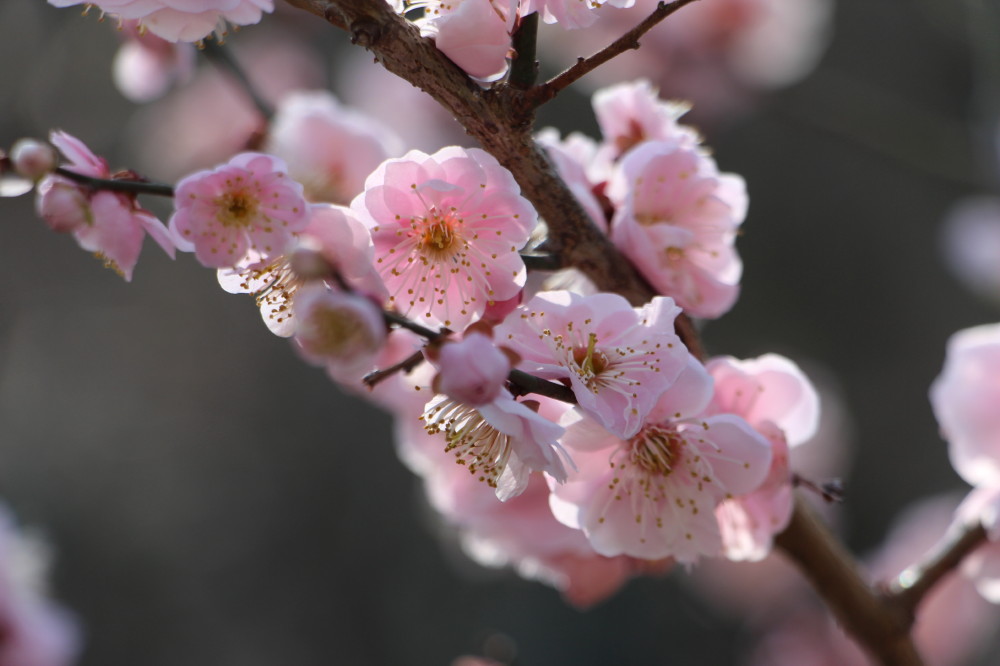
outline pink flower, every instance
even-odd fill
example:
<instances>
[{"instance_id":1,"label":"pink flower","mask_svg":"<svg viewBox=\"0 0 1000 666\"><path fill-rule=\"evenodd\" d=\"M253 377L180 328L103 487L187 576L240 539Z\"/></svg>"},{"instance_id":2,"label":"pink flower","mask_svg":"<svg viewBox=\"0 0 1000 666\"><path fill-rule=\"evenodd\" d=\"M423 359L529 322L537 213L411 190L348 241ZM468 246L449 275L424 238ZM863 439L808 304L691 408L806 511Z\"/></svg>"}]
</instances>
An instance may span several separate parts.
<instances>
[{"instance_id":1,"label":"pink flower","mask_svg":"<svg viewBox=\"0 0 1000 666\"><path fill-rule=\"evenodd\" d=\"M696 130L678 123L679 118L690 110L691 103L659 100L657 91L648 80L642 79L610 86L595 91L592 98L592 105L603 136L604 149L612 159L617 159L633 147L645 141L678 141L688 147L693 147L700 143L700 138Z\"/></svg>"},{"instance_id":2,"label":"pink flower","mask_svg":"<svg viewBox=\"0 0 1000 666\"><path fill-rule=\"evenodd\" d=\"M72 234L82 248L93 253L126 280L130 281L141 250L142 243L147 233L173 259L175 250L170 234L153 214L139 206L134 196L105 190L91 190L64 177L52 174L44 178L37 188L36 210L54 231ZM70 162L65 168L78 174L109 180L112 175L105 160L95 155L79 140L65 132L53 131L49 139Z\"/></svg>"},{"instance_id":3,"label":"pink flower","mask_svg":"<svg viewBox=\"0 0 1000 666\"><path fill-rule=\"evenodd\" d=\"M746 214L747 200L744 183L738 175L719 174L712 159L681 140L648 142L636 147L624 156L608 187L608 195L617 208L612 224L611 239L661 294L672 296L688 314L699 317L716 318L730 310L738 295L742 264L734 248L736 233Z\"/></svg>"},{"instance_id":4,"label":"pink flower","mask_svg":"<svg viewBox=\"0 0 1000 666\"><path fill-rule=\"evenodd\" d=\"M520 369L544 378L569 381L581 408L617 436L627 438L636 434L661 395L669 388L685 366L689 354L673 331L673 322L680 310L671 299L658 297L642 308L632 308L622 296L603 293L585 297L566 291L539 293L495 330L496 339L522 357Z\"/></svg>"},{"instance_id":5,"label":"pink flower","mask_svg":"<svg viewBox=\"0 0 1000 666\"><path fill-rule=\"evenodd\" d=\"M715 393L706 414L730 413L740 416L771 443L773 450L771 469L763 484L751 493L723 501L716 511L722 534L725 553L729 559L758 561L770 553L773 535L783 530L791 517L793 501L789 463L789 447L802 443L816 433L819 417L819 400L815 390L795 364L780 356L772 354L741 362L729 357L714 358L705 366L715 381Z\"/></svg>"},{"instance_id":6,"label":"pink flower","mask_svg":"<svg viewBox=\"0 0 1000 666\"><path fill-rule=\"evenodd\" d=\"M302 249L319 253L320 257L332 267L355 289L380 301L385 298L385 289L372 263L373 248L369 232L349 208L325 204L309 205L310 216L308 225L300 234L295 248L269 262L261 261L255 253L233 268L219 269L217 274L220 285L229 293L253 293L265 324L276 335L289 338L294 332L293 299L303 280L291 268L293 253Z\"/></svg>"},{"instance_id":7,"label":"pink flower","mask_svg":"<svg viewBox=\"0 0 1000 666\"><path fill-rule=\"evenodd\" d=\"M304 186L306 197L313 201L323 201L345 205L363 191L366 177L385 159L400 152L401 142L391 129L356 111L341 106L333 95L326 91L303 91L289 94L279 104L267 138L266 151L286 161L289 175Z\"/></svg>"},{"instance_id":8,"label":"pink flower","mask_svg":"<svg viewBox=\"0 0 1000 666\"><path fill-rule=\"evenodd\" d=\"M294 234L305 228L309 219L309 208L302 194L302 186L287 176L285 164L277 158L258 153L242 153L232 158L228 163L210 171L200 171L181 180L175 189L175 211L169 222L179 249L195 252L199 261L208 268L234 267L253 251L263 261L274 259L287 251Z\"/></svg>"},{"instance_id":9,"label":"pink flower","mask_svg":"<svg viewBox=\"0 0 1000 666\"><path fill-rule=\"evenodd\" d=\"M466 333L461 341L445 343L432 361L439 371L432 386L439 393L443 393L452 399L470 406L481 406L494 401L498 397L511 370L511 359L496 347L487 335L477 332Z\"/></svg>"},{"instance_id":10,"label":"pink flower","mask_svg":"<svg viewBox=\"0 0 1000 666\"><path fill-rule=\"evenodd\" d=\"M646 559L675 558L678 562L693 563L701 556L718 556L723 545L714 510L729 495L749 493L764 481L771 463L771 445L740 418L729 414L695 419L711 398L712 380L693 358L682 376L668 389L638 434L623 440L576 412L562 422L568 429L561 441L570 451L577 466L563 485L552 488L551 503L554 515L564 524L583 530L597 552L607 556L623 554Z\"/></svg>"},{"instance_id":11,"label":"pink flower","mask_svg":"<svg viewBox=\"0 0 1000 666\"><path fill-rule=\"evenodd\" d=\"M385 342L387 333L381 310L365 297L332 290L321 283L312 283L298 288L294 304L295 340L303 357L313 364L325 366L331 377L343 383L359 382L362 377L374 368L375 357Z\"/></svg>"},{"instance_id":12,"label":"pink flower","mask_svg":"<svg viewBox=\"0 0 1000 666\"><path fill-rule=\"evenodd\" d=\"M544 471L557 481L566 479L566 472L560 455L565 455L558 441L563 432L563 428L540 415L524 403L515 400L504 389L494 402L474 408L441 395L428 402L423 418L427 431L432 434L443 433L446 441L445 450L452 453L458 463L466 465L470 473L493 488L501 502L521 494L527 486L531 470Z\"/></svg>"},{"instance_id":13,"label":"pink flower","mask_svg":"<svg viewBox=\"0 0 1000 666\"><path fill-rule=\"evenodd\" d=\"M930 390L931 403L944 437L948 440L951 463L958 473L970 484L1000 486L1000 366L1000 323L962 330L953 335L948 342L946 359L942 373L933 383Z\"/></svg>"},{"instance_id":14,"label":"pink flower","mask_svg":"<svg viewBox=\"0 0 1000 666\"><path fill-rule=\"evenodd\" d=\"M414 150L402 158L385 161L367 180L365 192L354 200L351 206L370 227L375 247L376 267L390 292L389 302L403 313L424 323L460 330L482 315L488 305L515 297L525 284L526 270L518 251L526 244L538 217L530 203L519 195L520 189L509 172L483 150L449 147L430 155Z\"/></svg>"},{"instance_id":15,"label":"pink flower","mask_svg":"<svg viewBox=\"0 0 1000 666\"><path fill-rule=\"evenodd\" d=\"M125 19L137 19L143 27L166 40L174 42L179 41L194 42L203 39L214 31L225 34L225 21L239 26L259 23L263 12L273 12L273 0L49 0L50 4L59 7L67 7L84 3L96 5L103 12Z\"/></svg>"},{"instance_id":16,"label":"pink flower","mask_svg":"<svg viewBox=\"0 0 1000 666\"><path fill-rule=\"evenodd\" d=\"M508 7L499 6L505 4L500 0L455 0L448 2L434 0L426 4L424 17L416 22L420 27L422 36L433 38L438 49L471 76L482 81L493 81L503 76L507 69L507 57L511 48L510 23L507 17L513 18Z\"/></svg>"}]
</instances>

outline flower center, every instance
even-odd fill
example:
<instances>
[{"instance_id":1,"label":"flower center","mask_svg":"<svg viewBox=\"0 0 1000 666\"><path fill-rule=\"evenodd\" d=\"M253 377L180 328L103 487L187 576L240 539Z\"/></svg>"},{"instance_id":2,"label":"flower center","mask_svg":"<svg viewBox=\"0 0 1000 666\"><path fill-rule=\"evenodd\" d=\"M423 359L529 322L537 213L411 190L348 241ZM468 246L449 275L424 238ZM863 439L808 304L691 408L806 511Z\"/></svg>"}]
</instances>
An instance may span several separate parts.
<instances>
[{"instance_id":1,"label":"flower center","mask_svg":"<svg viewBox=\"0 0 1000 666\"><path fill-rule=\"evenodd\" d=\"M583 382L589 385L607 369L611 363L605 353L596 349L597 336L593 333L589 333L587 347L576 347L573 351L573 360L577 368L577 374Z\"/></svg>"},{"instance_id":2,"label":"flower center","mask_svg":"<svg viewBox=\"0 0 1000 666\"><path fill-rule=\"evenodd\" d=\"M506 467L511 456L510 436L502 433L489 424L476 409L450 399L446 399L427 410L423 417L425 430L430 434L444 433L446 440L445 451L454 453L457 463L468 466L469 472L495 489L498 479Z\"/></svg>"},{"instance_id":3,"label":"flower center","mask_svg":"<svg viewBox=\"0 0 1000 666\"><path fill-rule=\"evenodd\" d=\"M246 190L239 190L226 193L215 201L218 208L217 218L224 227L247 227L253 224L258 214L259 200Z\"/></svg>"},{"instance_id":4,"label":"flower center","mask_svg":"<svg viewBox=\"0 0 1000 666\"><path fill-rule=\"evenodd\" d=\"M318 355L333 358L344 358L370 346L370 342L367 338L367 327L355 315L353 311L337 308L325 307L319 308L310 315L309 322L311 345L313 352Z\"/></svg>"},{"instance_id":5,"label":"flower center","mask_svg":"<svg viewBox=\"0 0 1000 666\"><path fill-rule=\"evenodd\" d=\"M629 463L651 474L669 476L677 462L684 443L683 439L675 430L657 426L647 426L639 434L628 440L627 453Z\"/></svg>"},{"instance_id":6,"label":"flower center","mask_svg":"<svg viewBox=\"0 0 1000 666\"><path fill-rule=\"evenodd\" d=\"M435 258L441 258L451 256L454 251L454 247L459 241L459 235L455 227L462 221L451 214L442 215L433 208L428 218L424 220L423 228L419 232L419 239L418 246L422 252Z\"/></svg>"}]
</instances>

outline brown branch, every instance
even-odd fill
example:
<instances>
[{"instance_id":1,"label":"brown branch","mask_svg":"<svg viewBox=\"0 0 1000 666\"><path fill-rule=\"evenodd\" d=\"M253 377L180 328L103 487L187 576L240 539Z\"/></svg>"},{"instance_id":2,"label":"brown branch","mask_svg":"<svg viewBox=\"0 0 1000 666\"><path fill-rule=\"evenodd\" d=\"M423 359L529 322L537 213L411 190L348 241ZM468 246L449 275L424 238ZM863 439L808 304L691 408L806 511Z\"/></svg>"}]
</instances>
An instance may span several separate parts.
<instances>
[{"instance_id":1,"label":"brown branch","mask_svg":"<svg viewBox=\"0 0 1000 666\"><path fill-rule=\"evenodd\" d=\"M807 504L798 497L790 525L774 541L796 563L818 592L846 631L885 666L919 666L923 663L909 636L911 618L887 598L875 591L860 575L851 556L816 516Z\"/></svg>"},{"instance_id":2,"label":"brown branch","mask_svg":"<svg viewBox=\"0 0 1000 666\"><path fill-rule=\"evenodd\" d=\"M598 67L626 51L638 49L640 45L639 38L660 22L684 6L690 4L696 0L675 0L669 3L661 0L654 11L633 28L596 53L586 58L580 57L575 64L545 83L532 90L529 95L532 104L536 107L548 102L564 89Z\"/></svg>"},{"instance_id":3,"label":"brown branch","mask_svg":"<svg viewBox=\"0 0 1000 666\"><path fill-rule=\"evenodd\" d=\"M908 568L892 581L888 586L887 597L903 611L911 617L915 614L917 607L925 595L944 577L954 570L966 556L987 541L987 533L980 523L956 531L931 554L927 559Z\"/></svg>"}]
</instances>

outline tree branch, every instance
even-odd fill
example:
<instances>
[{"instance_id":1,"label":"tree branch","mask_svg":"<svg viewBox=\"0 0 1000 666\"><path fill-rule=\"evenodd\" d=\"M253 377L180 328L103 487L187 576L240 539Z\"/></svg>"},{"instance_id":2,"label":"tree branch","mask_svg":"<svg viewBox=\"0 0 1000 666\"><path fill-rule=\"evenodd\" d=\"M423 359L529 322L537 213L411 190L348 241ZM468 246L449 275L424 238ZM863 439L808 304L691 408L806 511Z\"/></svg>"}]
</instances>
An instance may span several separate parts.
<instances>
[{"instance_id":1,"label":"tree branch","mask_svg":"<svg viewBox=\"0 0 1000 666\"><path fill-rule=\"evenodd\" d=\"M876 592L860 575L851 556L815 515L811 508L797 497L795 509L788 527L774 541L796 563L818 592L846 631L885 666L919 666L923 663L909 636L912 618L890 600Z\"/></svg>"},{"instance_id":2,"label":"tree branch","mask_svg":"<svg viewBox=\"0 0 1000 666\"><path fill-rule=\"evenodd\" d=\"M635 27L598 52L586 58L578 58L576 63L549 81L530 91L529 98L533 106L537 107L551 100L564 89L601 65L628 50L638 49L640 45L639 38L660 22L684 6L690 4L696 0L675 0L671 2L665 2L661 0L654 11Z\"/></svg>"},{"instance_id":3,"label":"tree branch","mask_svg":"<svg viewBox=\"0 0 1000 666\"><path fill-rule=\"evenodd\" d=\"M981 545L987 541L987 533L980 523L952 533L949 538L925 560L906 569L888 585L887 597L904 612L913 617L919 604L925 595L944 577L958 567L964 558Z\"/></svg>"},{"instance_id":4,"label":"tree branch","mask_svg":"<svg viewBox=\"0 0 1000 666\"><path fill-rule=\"evenodd\" d=\"M145 181L122 179L104 179L88 176L74 172L63 167L58 167L53 171L58 175L96 190L105 190L133 194L147 194L170 197L174 196L174 188L169 185Z\"/></svg>"},{"instance_id":5,"label":"tree branch","mask_svg":"<svg viewBox=\"0 0 1000 666\"><path fill-rule=\"evenodd\" d=\"M490 153L513 174L523 193L547 223L550 232L545 249L562 260L563 266L574 266L586 274L602 291L616 292L638 306L656 295L620 252L591 221L531 135L535 109L560 90L614 55L637 46L639 37L659 21L693 0L677 0L669 4L662 4L638 26L599 54L584 60L543 86L523 91L502 83L484 91L439 51L429 39L422 38L415 27L394 13L384 0L286 0L350 31L353 41L367 47L387 69L434 97ZM922 662L908 634L910 624L904 613L877 594L860 578L850 555L800 501L787 528L775 540L801 568L844 626L867 650L888 666L919 666ZM697 334L687 318L678 318L679 331L694 354L704 357Z\"/></svg>"}]
</instances>

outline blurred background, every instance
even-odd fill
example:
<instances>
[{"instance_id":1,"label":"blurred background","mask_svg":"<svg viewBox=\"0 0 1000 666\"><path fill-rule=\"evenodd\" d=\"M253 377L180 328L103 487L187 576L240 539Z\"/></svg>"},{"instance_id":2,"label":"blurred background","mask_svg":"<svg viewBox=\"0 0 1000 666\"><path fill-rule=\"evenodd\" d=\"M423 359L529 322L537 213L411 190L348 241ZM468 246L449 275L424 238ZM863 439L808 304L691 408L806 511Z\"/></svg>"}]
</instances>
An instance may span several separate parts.
<instances>
[{"instance_id":1,"label":"blurred background","mask_svg":"<svg viewBox=\"0 0 1000 666\"><path fill-rule=\"evenodd\" d=\"M35 219L31 195L0 201L0 414L0 498L53 548L52 594L77 616L83 632L82 666L194 666L446 664L462 653L489 653L520 666L743 663L760 630L705 596L684 572L632 582L613 598L585 612L571 608L549 587L470 563L427 509L416 480L394 456L388 416L338 389L263 326L250 298L225 294L189 254L173 263L148 242L130 285ZM742 298L731 313L703 328L710 351L742 357L779 352L799 362L821 387L829 406L830 473L846 477L847 500L835 519L850 548L860 554L875 552L898 514L920 497L965 489L951 469L926 394L943 363L945 341L957 329L1000 320L1000 291L958 277L946 262L944 225L955 202L999 190L996 141L1000 25L990 2L727 2L728 14L703 19L702 32L666 26L612 76L649 76L667 96L689 97L696 106L688 118L703 131L722 170L743 175L752 203L738 246L745 263ZM113 21L49 6L41 0L3 0L0 11L0 148L59 127L79 137L111 163L166 182L226 158L254 128L254 110L238 86L202 62L185 86L148 106L131 104L114 86L110 65L121 42ZM267 95L298 87L332 87L339 96L392 123L416 147L431 150L464 137L390 80L343 35L314 17L285 10L231 36L227 43ZM584 84L543 110L539 124L598 135ZM549 73L608 40L599 29L580 36L545 30L540 58ZM778 18L750 39L741 32L758 4ZM997 664L1000 648L987 645L963 663Z\"/></svg>"}]
</instances>

